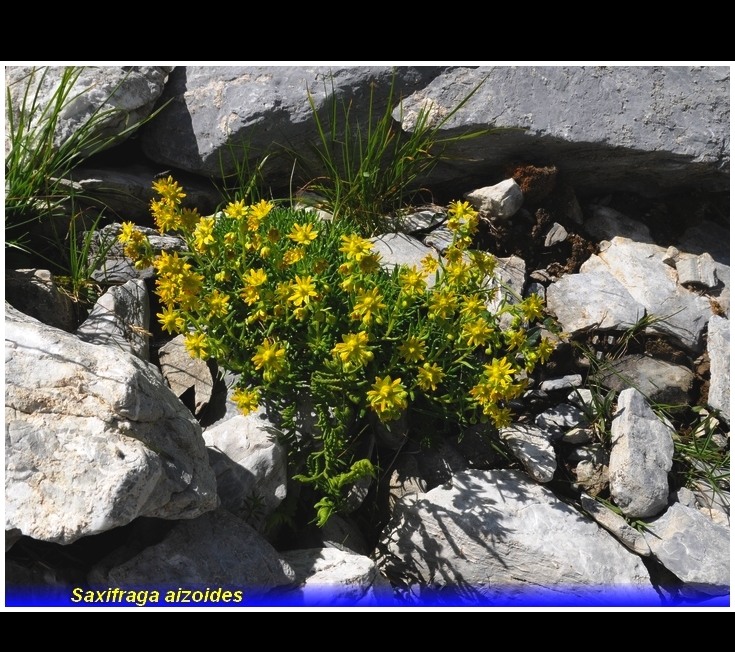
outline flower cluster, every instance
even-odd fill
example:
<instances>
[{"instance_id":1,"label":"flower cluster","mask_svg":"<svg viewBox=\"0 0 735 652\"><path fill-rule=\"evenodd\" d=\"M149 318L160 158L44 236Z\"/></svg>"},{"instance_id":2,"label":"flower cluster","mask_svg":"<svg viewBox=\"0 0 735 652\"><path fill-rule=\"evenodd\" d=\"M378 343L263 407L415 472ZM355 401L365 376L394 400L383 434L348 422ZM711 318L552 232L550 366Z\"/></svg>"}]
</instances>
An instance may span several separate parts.
<instances>
[{"instance_id":1,"label":"flower cluster","mask_svg":"<svg viewBox=\"0 0 735 652\"><path fill-rule=\"evenodd\" d=\"M490 311L498 287L493 282L494 256L470 249L478 223L478 213L466 202L450 203L447 225L455 236L444 256L430 255L419 266L384 269L371 241L353 233L346 220L325 223L312 214L278 207L266 200L249 206L242 201L231 202L215 215L205 217L182 207L183 189L170 177L153 184L158 196L150 205L158 230L181 232L188 245L188 252L153 255L143 236L130 225L124 225L120 238L127 254L139 264L152 263L156 271L156 291L164 308L156 315L165 331L184 334L186 348L194 358L215 358L220 365L241 374L233 399L246 414L267 400L282 405L284 414L290 414L297 397L309 393L319 420L320 436L294 438L308 473L300 476L327 494L358 473L371 473L372 466L364 460L353 461L354 427L371 413L385 424L410 413L413 405L461 424L485 419L502 428L513 418L507 404L525 390L528 374L552 354L553 344L541 336L542 302L535 294L518 303L500 301L500 307Z\"/></svg>"}]
</instances>

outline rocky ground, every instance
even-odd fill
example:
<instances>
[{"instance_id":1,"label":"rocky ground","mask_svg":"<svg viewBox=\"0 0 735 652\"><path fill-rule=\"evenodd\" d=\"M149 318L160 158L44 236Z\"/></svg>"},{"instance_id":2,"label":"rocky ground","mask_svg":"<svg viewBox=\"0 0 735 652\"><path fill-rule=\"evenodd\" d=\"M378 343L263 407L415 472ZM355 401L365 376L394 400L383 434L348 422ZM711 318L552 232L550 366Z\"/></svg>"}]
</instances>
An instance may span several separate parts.
<instances>
[{"instance_id":1,"label":"rocky ground","mask_svg":"<svg viewBox=\"0 0 735 652\"><path fill-rule=\"evenodd\" d=\"M708 483L729 451L729 197L723 165L728 143L687 131L679 106L689 97L691 114L720 131L723 114L715 100L724 77L721 69L642 72L638 84L660 90L629 100L635 107L611 110L632 73L625 69L582 75L573 68L565 77L564 103L543 102L531 114L509 100L491 123L506 129L479 163L439 169L433 203L401 216L395 231L373 239L385 266L418 261L429 251L439 255L450 242L442 199L467 197L484 216L476 245L497 255L500 287L510 301L538 292L563 331L553 358L514 407L515 423L498 433L502 446L489 446L493 434L478 427L464 432L414 431L398 447L383 439L373 443L380 481L355 490L354 509L318 529L299 511L293 523L275 523L273 517L282 501L299 500L287 478L285 453L266 414L239 415L227 395L232 379L225 371L188 356L179 338L167 339L156 324L151 270L135 270L115 246L99 263L92 277L107 290L87 312L61 292L51 272L38 268L6 270L6 587L69 591L71 587L231 587L258 604L547 604L626 605L726 604L729 594L729 475ZM187 191L206 210L217 203L206 181L184 175L205 173L227 138L204 128L229 107L238 107L229 132L248 128L247 110L267 116L252 88L289 109L280 134L293 142L309 138L303 106L285 91L297 83L260 69L230 70L224 79L207 68L172 71L166 85L148 83L149 92L174 98L165 121L120 152L144 151L149 159L113 167L104 156L79 174L79 183L102 190L100 197L126 197L115 208L144 225L153 160L181 171ZM448 104L459 80L467 88L479 73L470 69L407 70L399 82L412 102ZM521 79L509 69L492 69L488 89L520 84L558 94L563 69L536 69ZM596 100L606 125L583 130L591 86L605 90ZM479 124L484 89L448 129ZM167 147L182 115L192 116L194 140ZM112 221L97 234L98 243L115 237L120 224ZM154 246L167 250L183 247L176 237L159 237ZM630 131L630 115L642 115L653 126ZM694 79L703 86L696 102L684 91ZM674 124L675 144L662 148L666 125ZM693 460L682 451L696 445L706 452ZM477 160L481 140L462 153ZM339 83L354 79L348 69L335 75ZM519 141L519 123L530 138Z\"/></svg>"}]
</instances>

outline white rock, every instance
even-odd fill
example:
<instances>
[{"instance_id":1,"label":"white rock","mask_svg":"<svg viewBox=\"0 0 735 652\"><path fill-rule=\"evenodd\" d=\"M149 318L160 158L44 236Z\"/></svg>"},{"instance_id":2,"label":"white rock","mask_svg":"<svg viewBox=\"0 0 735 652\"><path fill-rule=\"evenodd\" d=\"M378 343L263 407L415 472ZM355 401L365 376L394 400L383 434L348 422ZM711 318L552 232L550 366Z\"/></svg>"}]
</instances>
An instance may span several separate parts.
<instances>
[{"instance_id":1,"label":"white rock","mask_svg":"<svg viewBox=\"0 0 735 652\"><path fill-rule=\"evenodd\" d=\"M541 391L550 392L579 387L582 385L582 378L580 374L572 374L561 377L548 379L541 382L539 388Z\"/></svg>"},{"instance_id":2,"label":"white rock","mask_svg":"<svg viewBox=\"0 0 735 652\"><path fill-rule=\"evenodd\" d=\"M729 320L713 314L708 323L708 331L707 350L710 360L710 383L708 395L708 404L717 410L729 424L730 420L730 343Z\"/></svg>"},{"instance_id":3,"label":"white rock","mask_svg":"<svg viewBox=\"0 0 735 652\"><path fill-rule=\"evenodd\" d=\"M700 351L702 334L711 313L709 300L683 288L677 282L676 271L662 261L666 250L658 245L632 241L621 237L613 237L608 248L589 259L580 268L583 278L592 272L606 271L613 275L639 304L643 306L647 315L661 319L646 330L672 337L693 352ZM607 304L614 302L615 297L608 297Z\"/></svg>"},{"instance_id":4,"label":"white rock","mask_svg":"<svg viewBox=\"0 0 735 652\"><path fill-rule=\"evenodd\" d=\"M141 516L175 519L195 517L217 506L214 472L210 469L199 425L164 383L155 367L115 347L102 347L82 342L75 336L44 325L6 306L6 530L16 529L33 538L67 544L79 538L122 526Z\"/></svg>"},{"instance_id":5,"label":"white rock","mask_svg":"<svg viewBox=\"0 0 735 652\"><path fill-rule=\"evenodd\" d=\"M644 535L654 556L669 570L685 583L686 588L711 595L723 595L729 592L730 574L730 529L716 524L697 510L675 502L662 515L648 523Z\"/></svg>"},{"instance_id":6,"label":"white rock","mask_svg":"<svg viewBox=\"0 0 735 652\"><path fill-rule=\"evenodd\" d=\"M609 466L611 496L624 514L633 518L644 518L657 515L666 508L669 492L668 473L671 469L674 449L673 431L658 418L648 405L644 396L633 387L621 392L618 398L618 406L611 428L611 439L612 443Z\"/></svg>"},{"instance_id":7,"label":"white rock","mask_svg":"<svg viewBox=\"0 0 735 652\"><path fill-rule=\"evenodd\" d=\"M431 247L443 255L453 242L454 234L451 230L445 227L439 227L423 237L422 241L426 245Z\"/></svg>"},{"instance_id":8,"label":"white rock","mask_svg":"<svg viewBox=\"0 0 735 652\"><path fill-rule=\"evenodd\" d=\"M421 260L428 255L438 260L439 256L436 250L421 243L417 238L401 233L383 234L371 239L373 243L373 251L381 256L381 266L389 272L395 267L402 265L413 266L421 270ZM426 277L427 287L433 287L436 275L432 274Z\"/></svg>"},{"instance_id":9,"label":"white rock","mask_svg":"<svg viewBox=\"0 0 735 652\"><path fill-rule=\"evenodd\" d=\"M287 452L274 435L273 426L261 409L254 413L236 416L204 431L204 437L211 465L217 478L217 490L222 506L258 529L264 525L266 519L278 506L286 496L287 470Z\"/></svg>"},{"instance_id":10,"label":"white rock","mask_svg":"<svg viewBox=\"0 0 735 652\"><path fill-rule=\"evenodd\" d=\"M159 363L163 377L176 395L180 397L192 389L194 393L193 402L193 413L198 416L211 400L214 388L214 381L211 364L198 358L193 358L186 349L184 343L185 338L182 333L162 346L159 350Z\"/></svg>"},{"instance_id":11,"label":"white rock","mask_svg":"<svg viewBox=\"0 0 735 652\"><path fill-rule=\"evenodd\" d=\"M519 185L512 179L507 179L497 184L477 189L465 194L464 197L478 210L498 218L507 219L515 215L522 206L524 197Z\"/></svg>"},{"instance_id":12,"label":"white rock","mask_svg":"<svg viewBox=\"0 0 735 652\"><path fill-rule=\"evenodd\" d=\"M649 556L651 552L643 534L628 524L626 520L583 492L580 497L582 507L594 520L630 550L641 556Z\"/></svg>"},{"instance_id":13,"label":"white rock","mask_svg":"<svg viewBox=\"0 0 735 652\"><path fill-rule=\"evenodd\" d=\"M107 569L104 561L94 570L90 579L105 586L136 586L162 588L209 589L223 588L242 591L243 603L266 593L271 588L293 585L296 574L270 544L248 525L222 508L195 519L180 521L160 543L147 548L131 559Z\"/></svg>"},{"instance_id":14,"label":"white rock","mask_svg":"<svg viewBox=\"0 0 735 652\"><path fill-rule=\"evenodd\" d=\"M283 558L295 572L298 588L283 594L285 602L313 606L362 606L389 605L393 603L392 593L389 582L382 577L374 561L364 556L332 548L314 548L289 551L281 554Z\"/></svg>"},{"instance_id":15,"label":"white rock","mask_svg":"<svg viewBox=\"0 0 735 652\"><path fill-rule=\"evenodd\" d=\"M594 522L560 500L548 489L531 481L522 473L505 470L491 471L469 470L455 475L450 483L438 487L419 497L406 497L399 503L394 518L382 536L387 556L381 561L386 571L407 574L421 584L421 595L447 596L457 602L474 604L483 599L501 598L505 600L544 596L548 599L582 598L590 604L604 603L614 591L618 600L623 594L633 600L659 602L653 591L647 571L641 561Z\"/></svg>"},{"instance_id":16,"label":"white rock","mask_svg":"<svg viewBox=\"0 0 735 652\"><path fill-rule=\"evenodd\" d=\"M718 284L718 280L716 274L715 262L710 254L705 253L699 256L688 255L679 257L676 262L676 268L678 276L678 280L681 285L689 285L700 286L709 289L714 289Z\"/></svg>"},{"instance_id":17,"label":"white rock","mask_svg":"<svg viewBox=\"0 0 735 652\"><path fill-rule=\"evenodd\" d=\"M500 438L506 442L515 456L534 479L541 483L546 483L552 480L557 467L556 456L548 433L539 428L524 424L516 424L500 430Z\"/></svg>"},{"instance_id":18,"label":"white rock","mask_svg":"<svg viewBox=\"0 0 735 652\"><path fill-rule=\"evenodd\" d=\"M567 230L561 225L557 223L553 223L551 228L545 236L544 247L549 248L566 240L568 236Z\"/></svg>"},{"instance_id":19,"label":"white rock","mask_svg":"<svg viewBox=\"0 0 735 652\"><path fill-rule=\"evenodd\" d=\"M587 424L587 419L585 414L578 406L567 404L560 404L545 411L537 416L534 421L537 426L547 431L555 433L556 438L560 437L562 432L578 426Z\"/></svg>"},{"instance_id":20,"label":"white rock","mask_svg":"<svg viewBox=\"0 0 735 652\"><path fill-rule=\"evenodd\" d=\"M76 334L82 340L93 344L114 347L132 354L145 361L149 360L149 336L150 308L148 295L144 281L137 279L128 281L123 285L111 287L97 300L88 317L77 329Z\"/></svg>"},{"instance_id":21,"label":"white rock","mask_svg":"<svg viewBox=\"0 0 735 652\"><path fill-rule=\"evenodd\" d=\"M566 332L573 334L595 327L604 330L624 330L636 324L646 313L645 309L612 274L606 271L598 271L589 273L567 275L547 288L548 309L559 321Z\"/></svg>"}]
</instances>

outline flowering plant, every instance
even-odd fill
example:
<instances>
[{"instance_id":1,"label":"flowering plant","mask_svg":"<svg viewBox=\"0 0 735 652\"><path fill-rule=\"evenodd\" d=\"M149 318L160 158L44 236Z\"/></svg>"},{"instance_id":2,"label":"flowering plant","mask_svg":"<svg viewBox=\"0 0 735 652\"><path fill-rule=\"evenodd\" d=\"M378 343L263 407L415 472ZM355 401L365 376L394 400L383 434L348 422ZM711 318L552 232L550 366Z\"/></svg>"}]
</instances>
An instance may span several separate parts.
<instances>
[{"instance_id":1,"label":"flowering plant","mask_svg":"<svg viewBox=\"0 0 735 652\"><path fill-rule=\"evenodd\" d=\"M542 302L536 294L514 304L497 298L498 284L493 282L494 256L469 249L479 221L476 211L466 202L450 203L447 224L455 236L444 257L427 256L419 267L398 266L390 271L384 269L371 241L353 233L347 220L321 221L312 213L295 211L264 201L251 205L236 200L209 218L182 207L183 189L170 177L153 183L159 198L152 202L153 217L160 231L180 231L190 250L154 255L144 236L130 223L124 224L119 238L137 265L153 265L157 273L156 291L164 308L157 316L165 331L185 334L185 345L192 357L216 359L221 366L241 374L233 398L244 414L264 403L281 415L296 478L318 490L317 522L321 524L344 505L350 488L359 480L376 474L370 458L356 459L360 441L374 424L388 424L404 418L410 430L412 412L432 413L459 424L489 420L498 428L511 422L510 401L523 393L529 373L552 354L553 344L541 336ZM311 433L300 429L299 404L307 402L317 417ZM487 307L494 298L499 307L492 311Z\"/></svg>"}]
</instances>

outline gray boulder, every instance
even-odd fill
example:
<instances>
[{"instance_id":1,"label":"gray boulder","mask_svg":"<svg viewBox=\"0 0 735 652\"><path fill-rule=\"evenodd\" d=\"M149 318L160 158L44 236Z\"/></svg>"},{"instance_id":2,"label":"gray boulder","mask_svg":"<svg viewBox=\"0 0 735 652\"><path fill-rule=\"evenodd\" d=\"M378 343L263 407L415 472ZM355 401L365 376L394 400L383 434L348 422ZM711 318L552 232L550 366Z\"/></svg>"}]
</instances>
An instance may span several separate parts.
<instances>
[{"instance_id":1,"label":"gray boulder","mask_svg":"<svg viewBox=\"0 0 735 652\"><path fill-rule=\"evenodd\" d=\"M708 323L708 331L707 350L710 360L710 383L708 397L708 404L717 410L729 424L730 418L730 345L729 320L713 314Z\"/></svg>"},{"instance_id":2,"label":"gray boulder","mask_svg":"<svg viewBox=\"0 0 735 652\"><path fill-rule=\"evenodd\" d=\"M217 506L215 475L210 469L199 425L164 383L156 368L117 348L95 346L55 328L44 325L6 305L6 466L5 485L6 531L15 529L32 538L64 544L126 524L141 515L168 519L193 518Z\"/></svg>"},{"instance_id":3,"label":"gray boulder","mask_svg":"<svg viewBox=\"0 0 735 652\"><path fill-rule=\"evenodd\" d=\"M611 426L611 437L612 445L609 464L610 488L611 496L624 514L633 518L643 518L657 515L666 507L669 493L668 474L672 466L674 449L672 429L658 418L648 405L644 396L636 389L630 388L621 392L618 398L618 408Z\"/></svg>"},{"instance_id":4,"label":"gray boulder","mask_svg":"<svg viewBox=\"0 0 735 652\"><path fill-rule=\"evenodd\" d=\"M283 594L285 602L312 606L385 606L393 603L391 588L389 582L381 575L375 562L368 557L332 548L315 548L289 551L281 554L283 558L295 572L297 588Z\"/></svg>"},{"instance_id":5,"label":"gray boulder","mask_svg":"<svg viewBox=\"0 0 735 652\"><path fill-rule=\"evenodd\" d=\"M515 599L582 600L592 604L605 603L612 590L633 600L649 600L658 603L645 568L641 561L596 524L560 500L548 489L531 481L522 473L504 470L492 471L469 470L456 474L450 482L419 496L408 496L399 502L393 519L382 536L386 554L381 563L389 577L411 577L423 596L444 596L464 604L496 599L511 602Z\"/></svg>"},{"instance_id":6,"label":"gray boulder","mask_svg":"<svg viewBox=\"0 0 735 652\"><path fill-rule=\"evenodd\" d=\"M524 197L519 185L512 179L507 179L494 185L477 189L465 194L465 198L479 211L493 217L500 219L509 219L519 211L523 203Z\"/></svg>"},{"instance_id":7,"label":"gray boulder","mask_svg":"<svg viewBox=\"0 0 735 652\"><path fill-rule=\"evenodd\" d=\"M264 525L266 519L278 506L286 496L287 468L287 452L276 439L272 426L262 410L245 416L236 416L204 431L204 438L211 465L217 477L217 490L222 506L258 529Z\"/></svg>"},{"instance_id":8,"label":"gray boulder","mask_svg":"<svg viewBox=\"0 0 735 652\"><path fill-rule=\"evenodd\" d=\"M139 66L84 66L68 94L68 99L59 118L55 135L55 143L58 147L96 116L100 120L94 135L100 138L117 136L149 116L166 83L171 67ZM6 68L6 84L9 94L12 110L17 117L22 106L24 94L28 93L28 101L35 96L39 109L35 118L37 120L48 114L48 108L61 81L65 68L61 66L33 67L26 66L12 66ZM91 151L83 151L82 155L89 155ZM132 131L124 135L129 136Z\"/></svg>"},{"instance_id":9,"label":"gray boulder","mask_svg":"<svg viewBox=\"0 0 735 652\"><path fill-rule=\"evenodd\" d=\"M77 327L74 302L68 295L60 291L51 272L43 269L22 269L20 270L5 270L5 300L18 310L48 325L70 332Z\"/></svg>"},{"instance_id":10,"label":"gray boulder","mask_svg":"<svg viewBox=\"0 0 735 652\"><path fill-rule=\"evenodd\" d=\"M604 270L582 274L567 275L547 288L547 303L549 311L557 318L564 330L572 335L593 328L604 330L623 330L631 327L645 316L645 309L612 274Z\"/></svg>"},{"instance_id":11,"label":"gray boulder","mask_svg":"<svg viewBox=\"0 0 735 652\"><path fill-rule=\"evenodd\" d=\"M112 216L121 221L143 222L150 219L150 203L155 194L152 188L153 181L163 172L162 167L151 164L137 163L132 165L124 165L112 167L91 167L83 165L73 171L71 177L78 185L83 195L82 201L103 207L106 216ZM213 213L219 204L223 203L223 197L210 181L172 172L170 173L183 186L186 197L183 202L185 206L198 208L199 214L206 215Z\"/></svg>"},{"instance_id":12,"label":"gray boulder","mask_svg":"<svg viewBox=\"0 0 735 652\"><path fill-rule=\"evenodd\" d=\"M676 271L664 262L667 250L657 245L643 242L635 242L623 237L615 236L598 254L594 255L580 267L583 277L592 272L606 271L616 278L633 298L644 307L647 315L660 319L647 327L647 331L664 335L673 338L689 350L697 353L701 348L702 333L712 312L708 299L679 286ZM607 306L612 302L608 298Z\"/></svg>"},{"instance_id":13,"label":"gray boulder","mask_svg":"<svg viewBox=\"0 0 735 652\"><path fill-rule=\"evenodd\" d=\"M619 392L628 387L633 387L637 389L652 402L672 404L686 404L695 378L694 374L685 367L639 354L632 354L618 359L603 367L598 374L598 380L606 387Z\"/></svg>"},{"instance_id":14,"label":"gray boulder","mask_svg":"<svg viewBox=\"0 0 735 652\"><path fill-rule=\"evenodd\" d=\"M458 167L449 162L433 171L432 178L457 181L472 173L487 174L517 160L553 160L566 180L578 191L624 190L650 194L688 187L727 191L729 184L729 73L728 67L618 66L610 67L588 66L490 66L474 68L451 68L402 102L405 130L413 126L408 118L421 107L430 107L437 116L445 115L462 101L479 84L479 89L456 114L443 125L440 136L451 136L490 128L490 133L453 144L447 153L475 164Z\"/></svg>"},{"instance_id":15,"label":"gray boulder","mask_svg":"<svg viewBox=\"0 0 735 652\"><path fill-rule=\"evenodd\" d=\"M257 66L186 66L175 68L162 99L171 101L156 119L149 124L142 137L143 150L152 161L208 176L219 176L236 172L235 161L249 160L251 167L257 164L266 152L278 145L305 153L319 138L309 99L310 95L321 120L327 120L331 110L331 99L351 104L351 119L364 123L367 118L371 92L374 100L373 115L382 115L392 86L396 98L423 87L440 72L441 68L427 67L337 67L317 66L279 67ZM290 173L294 161L288 156L269 159L267 170L273 174ZM338 115L342 116L342 106L338 104Z\"/></svg>"},{"instance_id":16,"label":"gray boulder","mask_svg":"<svg viewBox=\"0 0 735 652\"><path fill-rule=\"evenodd\" d=\"M557 467L556 455L552 445L550 433L536 427L525 424L514 424L509 427L500 430L500 437L509 447L515 456L523 465L526 470L537 482L546 483L552 480Z\"/></svg>"},{"instance_id":17,"label":"gray boulder","mask_svg":"<svg viewBox=\"0 0 735 652\"><path fill-rule=\"evenodd\" d=\"M76 335L83 341L93 344L115 347L122 351L128 352L145 361L149 361L149 336L150 308L148 294L144 281L138 279L128 281L123 285L111 287L98 299L87 318L76 331Z\"/></svg>"},{"instance_id":18,"label":"gray boulder","mask_svg":"<svg viewBox=\"0 0 735 652\"><path fill-rule=\"evenodd\" d=\"M723 595L729 593L730 573L730 533L728 528L716 524L697 510L675 502L659 517L647 523L647 530L643 533L654 556L669 570L684 582L686 590L704 593L711 595Z\"/></svg>"},{"instance_id":19,"label":"gray boulder","mask_svg":"<svg viewBox=\"0 0 735 652\"><path fill-rule=\"evenodd\" d=\"M582 493L580 497L581 506L595 521L633 552L641 556L649 556L651 552L643 534L628 524L626 520L587 494Z\"/></svg>"},{"instance_id":20,"label":"gray boulder","mask_svg":"<svg viewBox=\"0 0 735 652\"><path fill-rule=\"evenodd\" d=\"M184 346L185 335L180 334L162 346L159 350L159 362L162 375L173 392L180 398L187 392L193 391L193 413L198 416L211 400L214 388L214 376L212 366L216 367L215 363L192 357Z\"/></svg>"},{"instance_id":21,"label":"gray boulder","mask_svg":"<svg viewBox=\"0 0 735 652\"><path fill-rule=\"evenodd\" d=\"M234 588L243 591L244 600L263 595L273 588L291 585L295 579L295 573L270 544L251 527L223 509L217 509L198 518L179 522L160 543L145 549L139 554L122 563L106 568L104 562L91 572L89 580L93 583L114 586L149 586L165 588L183 587L187 589L218 588Z\"/></svg>"}]
</instances>

